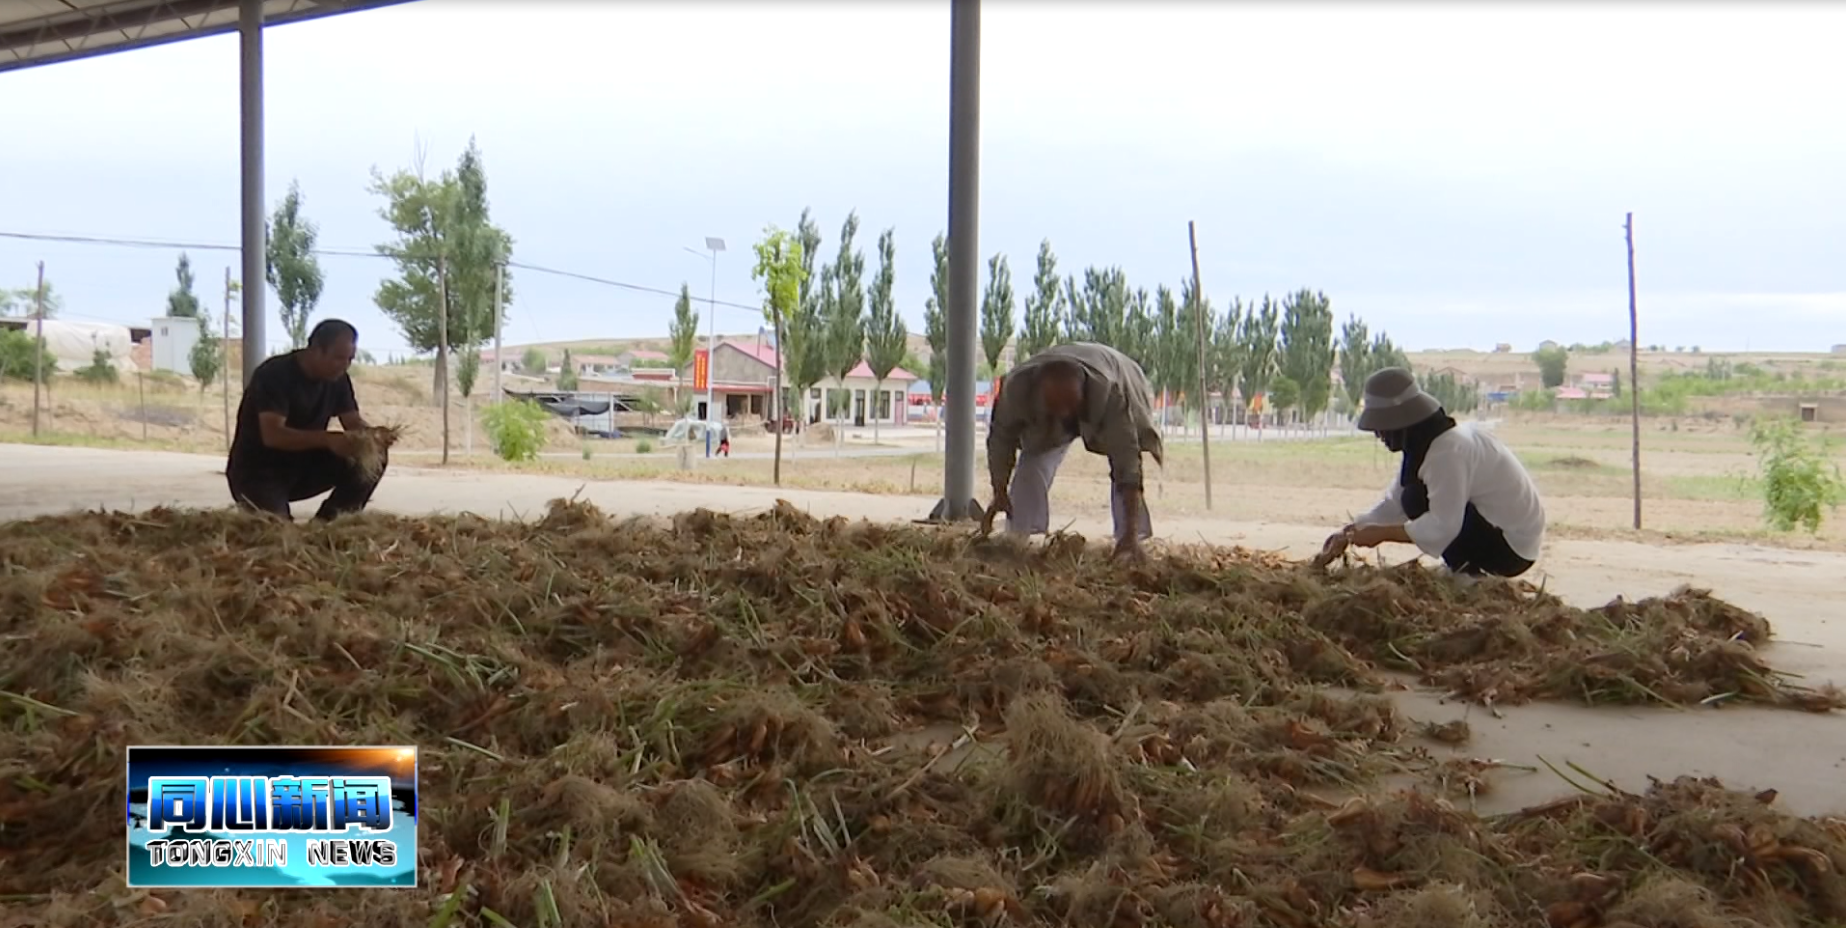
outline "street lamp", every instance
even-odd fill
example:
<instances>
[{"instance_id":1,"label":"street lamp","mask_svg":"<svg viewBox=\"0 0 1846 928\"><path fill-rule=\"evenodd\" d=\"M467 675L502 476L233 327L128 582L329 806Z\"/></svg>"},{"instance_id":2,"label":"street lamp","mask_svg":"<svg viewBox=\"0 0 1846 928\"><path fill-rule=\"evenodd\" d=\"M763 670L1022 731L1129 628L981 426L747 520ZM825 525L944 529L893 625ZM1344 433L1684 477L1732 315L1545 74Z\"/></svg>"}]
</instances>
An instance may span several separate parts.
<instances>
[{"instance_id":1,"label":"street lamp","mask_svg":"<svg viewBox=\"0 0 1846 928\"><path fill-rule=\"evenodd\" d=\"M711 458L713 451L712 444L713 440L710 425L715 409L715 400L711 366L715 361L715 283L717 254L725 250L725 241L721 238L707 236L705 242L712 268L710 298L708 302L708 347L705 434L706 457ZM701 253L688 247L684 250L695 254ZM720 416L718 421L724 422Z\"/></svg>"}]
</instances>

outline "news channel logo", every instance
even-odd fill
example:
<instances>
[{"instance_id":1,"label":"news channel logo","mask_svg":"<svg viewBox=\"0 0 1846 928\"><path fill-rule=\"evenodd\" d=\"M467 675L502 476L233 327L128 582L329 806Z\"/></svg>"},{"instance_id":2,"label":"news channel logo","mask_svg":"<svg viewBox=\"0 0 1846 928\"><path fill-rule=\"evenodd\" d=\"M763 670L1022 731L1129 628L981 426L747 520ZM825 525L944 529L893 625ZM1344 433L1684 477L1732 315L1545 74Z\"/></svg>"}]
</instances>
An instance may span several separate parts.
<instances>
[{"instance_id":1,"label":"news channel logo","mask_svg":"<svg viewBox=\"0 0 1846 928\"><path fill-rule=\"evenodd\" d=\"M417 752L414 746L357 747L129 746L127 754L127 885L136 888L223 888L416 887L417 842Z\"/></svg>"}]
</instances>

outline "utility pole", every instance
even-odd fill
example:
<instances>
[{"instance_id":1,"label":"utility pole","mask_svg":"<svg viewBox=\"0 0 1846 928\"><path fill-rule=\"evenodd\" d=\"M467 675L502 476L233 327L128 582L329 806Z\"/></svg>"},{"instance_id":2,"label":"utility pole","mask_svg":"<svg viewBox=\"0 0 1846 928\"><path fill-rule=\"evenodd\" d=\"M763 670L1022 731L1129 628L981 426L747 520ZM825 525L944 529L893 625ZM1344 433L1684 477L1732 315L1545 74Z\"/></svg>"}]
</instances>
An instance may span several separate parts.
<instances>
[{"instance_id":1,"label":"utility pole","mask_svg":"<svg viewBox=\"0 0 1846 928\"><path fill-rule=\"evenodd\" d=\"M45 293L44 272L44 261L37 262L37 281L35 301L36 333L36 349L34 355L34 395L32 425L32 433L35 439L40 434L40 394L44 376L43 364L44 352L44 297Z\"/></svg>"},{"instance_id":2,"label":"utility pole","mask_svg":"<svg viewBox=\"0 0 1846 928\"><path fill-rule=\"evenodd\" d=\"M1630 380L1629 389L1631 402L1633 481L1633 528L1638 531L1642 528L1642 506L1640 444L1640 385L1638 377L1638 334L1632 217L1632 211L1626 215L1624 226L1627 251L1628 285L1630 328Z\"/></svg>"},{"instance_id":3,"label":"utility pole","mask_svg":"<svg viewBox=\"0 0 1846 928\"><path fill-rule=\"evenodd\" d=\"M504 365L502 354L502 324L505 262L503 258L496 266L494 305L494 349L495 367L493 383L494 403L499 403L503 397L502 376Z\"/></svg>"},{"instance_id":4,"label":"utility pole","mask_svg":"<svg viewBox=\"0 0 1846 928\"><path fill-rule=\"evenodd\" d=\"M438 398L442 413L442 430L443 440L441 462L445 467L449 462L450 432L448 354L449 350L448 331L448 307L446 281L446 257L438 257L439 308L438 331L439 342L437 360L440 387Z\"/></svg>"},{"instance_id":5,"label":"utility pole","mask_svg":"<svg viewBox=\"0 0 1846 928\"><path fill-rule=\"evenodd\" d=\"M1208 372L1207 367L1207 334L1204 316L1204 300L1201 288L1196 241L1196 230L1194 221L1188 221L1188 228L1192 267L1194 312L1197 322L1199 392L1201 413L1201 435L1204 476L1205 504L1208 511L1212 508L1211 469L1209 451L1209 395L1207 391Z\"/></svg>"}]
</instances>

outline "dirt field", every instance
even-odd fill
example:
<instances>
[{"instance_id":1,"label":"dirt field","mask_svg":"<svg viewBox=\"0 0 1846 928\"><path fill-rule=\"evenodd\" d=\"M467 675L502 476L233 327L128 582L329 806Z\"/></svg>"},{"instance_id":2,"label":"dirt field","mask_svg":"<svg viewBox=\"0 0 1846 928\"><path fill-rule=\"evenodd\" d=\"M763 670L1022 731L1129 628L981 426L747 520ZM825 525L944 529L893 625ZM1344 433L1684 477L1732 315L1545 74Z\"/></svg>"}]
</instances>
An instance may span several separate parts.
<instances>
[{"instance_id":1,"label":"dirt field","mask_svg":"<svg viewBox=\"0 0 1846 928\"><path fill-rule=\"evenodd\" d=\"M1214 506L1205 506L1203 455L1197 441L1173 440L1165 470L1149 470L1150 502L1162 516L1216 516L1238 520L1334 525L1371 506L1395 474L1396 459L1369 438L1350 437L1308 441L1216 441L1211 448ZM1731 538L1798 547L1841 548L1846 538L1838 523L1828 523L1818 537L1769 534L1763 530L1755 460L1742 433L1714 430L1709 432L1661 431L1646 436L1644 450L1644 526L1652 539ZM1625 432L1504 422L1496 428L1528 464L1543 489L1553 533L1571 537L1625 537L1631 534L1633 503ZM821 455L784 467L785 486L933 498L939 493L942 457L921 451L913 455L830 460ZM524 469L597 478L662 479L742 485L767 485L770 468L761 460L702 463L690 474L678 473L673 461L598 455L589 460L548 460ZM1072 454L1053 488L1054 517L1101 515L1107 507L1107 463L1092 455ZM985 458L977 460L977 487L986 495Z\"/></svg>"},{"instance_id":2,"label":"dirt field","mask_svg":"<svg viewBox=\"0 0 1846 928\"><path fill-rule=\"evenodd\" d=\"M1756 467L1745 433L1730 421L1645 420L1643 439L1644 534L1633 534L1628 424L1620 420L1542 415L1501 420L1494 427L1528 464L1542 485L1554 537L1634 537L1663 542L1724 538L1790 547L1846 550L1846 524L1830 520L1817 537L1765 532ZM1317 441L1215 441L1211 449L1214 507L1205 508L1203 456L1195 436L1174 435L1167 468L1153 473L1152 501L1161 517L1210 517L1331 526L1368 507L1392 476L1395 459L1368 438L1339 436ZM132 382L111 390L86 387L64 378L56 382L41 443L223 453L223 400L215 393L200 394L176 382L144 381L146 400ZM638 454L635 441L580 441L559 421L551 429L546 458L514 469L493 458L477 420L468 456L465 404L453 397L451 412L451 465L605 479L646 479L749 486L771 484L770 436L739 431L734 444L739 457L723 461L696 460L687 471L671 453ZM933 436L921 429L887 430L884 443L916 453L828 459L829 442L804 437L789 440L782 484L789 487L914 496L923 507L939 493L941 465ZM396 452L403 463L434 462L441 444L440 411L429 405L428 371L419 367L358 369L355 380L368 417L406 427L406 437ZM1053 492L1056 517L1091 517L1106 512L1106 466L1091 455L1072 455ZM27 384L0 384L0 441L29 441L31 392ZM839 446L850 450L870 448L871 430L854 428Z\"/></svg>"}]
</instances>

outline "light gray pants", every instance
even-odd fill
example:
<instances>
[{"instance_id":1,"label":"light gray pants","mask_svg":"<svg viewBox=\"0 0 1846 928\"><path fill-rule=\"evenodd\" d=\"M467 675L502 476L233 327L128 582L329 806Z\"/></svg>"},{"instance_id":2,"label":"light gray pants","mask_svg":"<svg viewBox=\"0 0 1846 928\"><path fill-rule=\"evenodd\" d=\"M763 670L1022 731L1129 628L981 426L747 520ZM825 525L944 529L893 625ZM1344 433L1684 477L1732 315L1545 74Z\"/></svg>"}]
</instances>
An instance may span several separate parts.
<instances>
[{"instance_id":1,"label":"light gray pants","mask_svg":"<svg viewBox=\"0 0 1846 928\"><path fill-rule=\"evenodd\" d=\"M1042 453L1021 453L1008 490L1013 508L1007 519L1007 532L1030 535L1047 533L1050 529L1049 492L1056 473L1073 441ZM1130 522L1120 490L1111 486L1111 505L1115 536L1118 541L1126 536ZM1138 537L1144 540L1152 536L1151 517L1143 497L1136 515Z\"/></svg>"}]
</instances>

